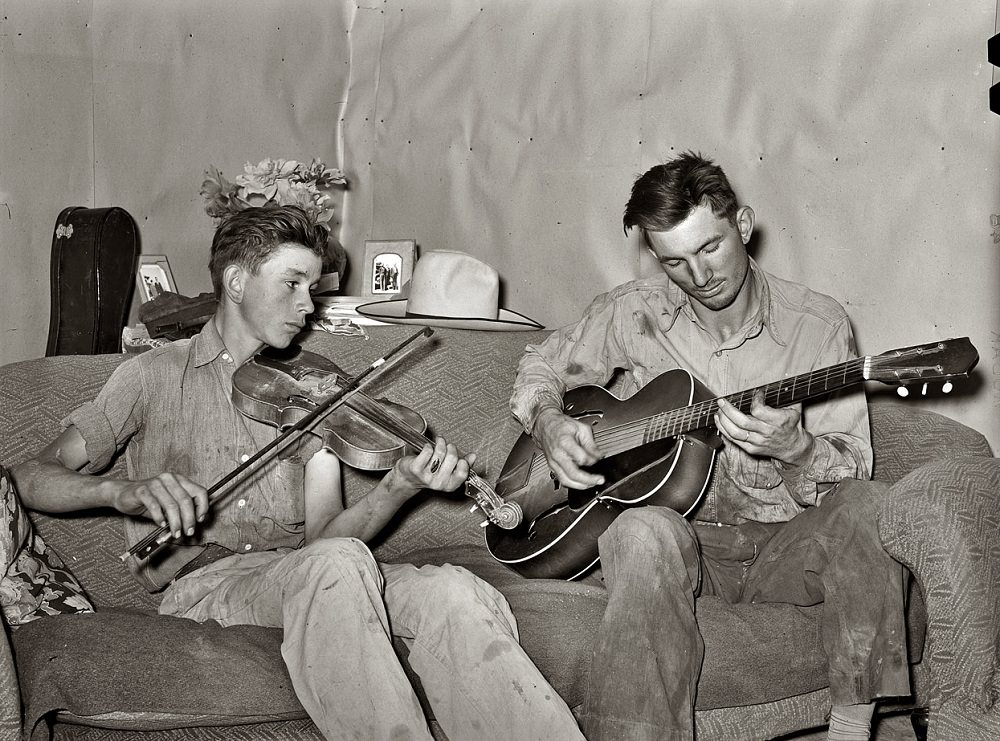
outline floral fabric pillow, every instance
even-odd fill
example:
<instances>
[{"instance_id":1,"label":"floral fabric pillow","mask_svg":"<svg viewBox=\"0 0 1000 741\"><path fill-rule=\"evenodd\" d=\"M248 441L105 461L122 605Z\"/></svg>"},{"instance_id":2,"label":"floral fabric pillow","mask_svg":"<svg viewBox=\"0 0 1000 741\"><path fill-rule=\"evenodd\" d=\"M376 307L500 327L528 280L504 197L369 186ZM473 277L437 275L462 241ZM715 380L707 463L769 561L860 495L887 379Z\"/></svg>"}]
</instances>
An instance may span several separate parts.
<instances>
[{"instance_id":1,"label":"floral fabric pillow","mask_svg":"<svg viewBox=\"0 0 1000 741\"><path fill-rule=\"evenodd\" d=\"M89 613L94 612L92 604L79 583L55 552L47 547L41 537L35 533L25 511L21 505L12 479L6 469L0 466L0 574L0 605L4 619L9 626L17 626L47 615Z\"/></svg>"}]
</instances>

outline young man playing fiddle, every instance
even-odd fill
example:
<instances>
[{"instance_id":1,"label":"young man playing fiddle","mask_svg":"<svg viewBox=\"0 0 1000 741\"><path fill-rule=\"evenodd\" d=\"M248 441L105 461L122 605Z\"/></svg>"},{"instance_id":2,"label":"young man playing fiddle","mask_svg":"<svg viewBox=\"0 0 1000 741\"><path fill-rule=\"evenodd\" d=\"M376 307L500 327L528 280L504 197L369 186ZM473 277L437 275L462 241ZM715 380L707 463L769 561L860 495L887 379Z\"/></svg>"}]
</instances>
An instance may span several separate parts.
<instances>
[{"instance_id":1,"label":"young man playing fiddle","mask_svg":"<svg viewBox=\"0 0 1000 741\"><path fill-rule=\"evenodd\" d=\"M829 739L868 739L874 699L909 694L903 610L904 570L882 550L864 480L870 477L872 454L864 390L859 388L806 407L771 408L758 392L747 414L720 398L714 421L723 442L710 487L689 521L671 508L648 506L624 510L597 541L609 601L595 645L581 725L589 739L693 739L693 707L704 649L695 614L695 596L710 593L730 602L785 602L803 606L823 603L822 628L832 699ZM543 344L526 348L511 398L511 409L545 452L554 479L570 488L585 489L603 483L603 477L584 468L602 458L590 427L562 412L562 393L570 386L607 383L617 369L625 370L625 393L633 393L667 370L684 367L716 394L729 394L844 361L856 355L849 319L836 300L762 271L746 252L756 218L750 206L740 205L721 167L690 151L645 173L635 182L624 216L625 230L637 227L664 274L627 283L595 298L580 321L553 333Z\"/></svg>"},{"instance_id":2,"label":"young man playing fiddle","mask_svg":"<svg viewBox=\"0 0 1000 741\"><path fill-rule=\"evenodd\" d=\"M205 485L218 480L276 437L277 430L242 415L230 402L233 372L265 346L287 348L314 308L310 294L319 279L327 235L300 208L251 208L224 219L214 237L209 265L219 309L196 337L142 353L118 367L95 399L67 416L63 433L37 456L14 469L14 476L25 506L55 513L109 505L123 513L130 545L158 526L168 526L179 545L133 570L149 590L165 589L159 612L201 621L283 627L282 654L298 697L326 739L430 739L427 721L392 646L392 636L402 637L439 723L450 738L581 739L573 715L519 646L513 614L500 594L462 568L378 564L364 543L379 533L402 505L422 489L452 491L466 480L474 457L465 460L443 439L399 460L377 486L349 507L345 505L339 460L310 434L297 439L210 511ZM123 449L131 479L90 478Z\"/></svg>"}]
</instances>

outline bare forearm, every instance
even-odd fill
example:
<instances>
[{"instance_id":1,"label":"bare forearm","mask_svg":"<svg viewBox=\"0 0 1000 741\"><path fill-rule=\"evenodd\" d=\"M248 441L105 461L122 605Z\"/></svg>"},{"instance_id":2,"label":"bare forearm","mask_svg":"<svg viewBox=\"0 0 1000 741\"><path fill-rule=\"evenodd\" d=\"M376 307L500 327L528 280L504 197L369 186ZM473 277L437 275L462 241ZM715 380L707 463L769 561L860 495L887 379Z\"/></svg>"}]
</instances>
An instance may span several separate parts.
<instances>
[{"instance_id":1,"label":"bare forearm","mask_svg":"<svg viewBox=\"0 0 1000 741\"><path fill-rule=\"evenodd\" d=\"M366 542L378 535L399 510L405 502L418 492L419 488L401 482L394 468L365 496L324 523L314 527L307 527L306 534L307 543L320 538L339 537L354 537Z\"/></svg>"},{"instance_id":2,"label":"bare forearm","mask_svg":"<svg viewBox=\"0 0 1000 741\"><path fill-rule=\"evenodd\" d=\"M466 458L459 457L456 446L439 437L432 445L428 443L417 455L408 455L398 460L392 469L368 494L347 508L343 507L342 485L337 457L327 451L321 451L314 455L307 464L304 483L306 524L305 533L307 543L323 537L354 537L366 542L382 531L404 503L424 489L439 491L454 491L467 480L476 455L471 454Z\"/></svg>"},{"instance_id":3,"label":"bare forearm","mask_svg":"<svg viewBox=\"0 0 1000 741\"><path fill-rule=\"evenodd\" d=\"M128 483L120 480L93 477L68 469L58 462L38 459L31 459L14 467L12 472L23 504L28 508L50 512L69 512L92 508L114 506L116 492Z\"/></svg>"},{"instance_id":4,"label":"bare forearm","mask_svg":"<svg viewBox=\"0 0 1000 741\"><path fill-rule=\"evenodd\" d=\"M47 512L67 512L100 507L110 507L128 515L146 517L161 525L170 527L178 538L182 532L193 535L196 522L203 521L208 509L207 491L182 475L165 472L148 479L136 481L93 477L80 472L89 462L85 441L75 426L71 425L57 438L32 459L15 467L13 474L21 499L26 507Z\"/></svg>"}]
</instances>

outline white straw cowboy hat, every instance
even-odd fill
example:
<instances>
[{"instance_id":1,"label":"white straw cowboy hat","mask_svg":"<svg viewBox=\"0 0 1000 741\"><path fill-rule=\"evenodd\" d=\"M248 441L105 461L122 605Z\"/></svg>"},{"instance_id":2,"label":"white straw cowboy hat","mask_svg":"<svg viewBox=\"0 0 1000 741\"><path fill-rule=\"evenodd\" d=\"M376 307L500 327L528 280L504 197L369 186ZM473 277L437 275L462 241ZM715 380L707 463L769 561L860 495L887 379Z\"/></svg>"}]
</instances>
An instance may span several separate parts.
<instances>
[{"instance_id":1,"label":"white straw cowboy hat","mask_svg":"<svg viewBox=\"0 0 1000 741\"><path fill-rule=\"evenodd\" d=\"M357 306L357 312L362 315L387 322L494 331L519 331L541 329L542 325L520 314L499 307L499 276L493 268L465 253L454 251L439 250L426 252L416 262L409 285L409 298L374 302Z\"/></svg>"}]
</instances>

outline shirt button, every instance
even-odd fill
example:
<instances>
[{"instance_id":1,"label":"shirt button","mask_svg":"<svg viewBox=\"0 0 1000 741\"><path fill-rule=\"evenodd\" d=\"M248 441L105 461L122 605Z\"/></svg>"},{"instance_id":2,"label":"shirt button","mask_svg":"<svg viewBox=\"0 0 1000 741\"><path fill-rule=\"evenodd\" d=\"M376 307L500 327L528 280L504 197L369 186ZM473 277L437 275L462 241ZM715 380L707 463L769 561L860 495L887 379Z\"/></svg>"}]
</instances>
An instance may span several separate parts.
<instances>
[{"instance_id":1,"label":"shirt button","mask_svg":"<svg viewBox=\"0 0 1000 741\"><path fill-rule=\"evenodd\" d=\"M246 500L242 498L238 500L238 506L241 507L245 507L246 505Z\"/></svg>"},{"instance_id":2,"label":"shirt button","mask_svg":"<svg viewBox=\"0 0 1000 741\"><path fill-rule=\"evenodd\" d=\"M249 455L245 454L244 454L240 456L240 461L244 463L248 461L250 457Z\"/></svg>"},{"instance_id":3,"label":"shirt button","mask_svg":"<svg viewBox=\"0 0 1000 741\"><path fill-rule=\"evenodd\" d=\"M231 356L227 353L223 353L222 356L223 360L228 361L232 360L231 359Z\"/></svg>"},{"instance_id":4,"label":"shirt button","mask_svg":"<svg viewBox=\"0 0 1000 741\"><path fill-rule=\"evenodd\" d=\"M245 551L249 551L252 550L252 544L248 544L245 544L244 549Z\"/></svg>"},{"instance_id":5,"label":"shirt button","mask_svg":"<svg viewBox=\"0 0 1000 741\"><path fill-rule=\"evenodd\" d=\"M715 354L716 357L721 357L722 353L722 351L716 351Z\"/></svg>"}]
</instances>

